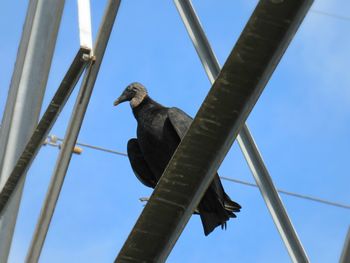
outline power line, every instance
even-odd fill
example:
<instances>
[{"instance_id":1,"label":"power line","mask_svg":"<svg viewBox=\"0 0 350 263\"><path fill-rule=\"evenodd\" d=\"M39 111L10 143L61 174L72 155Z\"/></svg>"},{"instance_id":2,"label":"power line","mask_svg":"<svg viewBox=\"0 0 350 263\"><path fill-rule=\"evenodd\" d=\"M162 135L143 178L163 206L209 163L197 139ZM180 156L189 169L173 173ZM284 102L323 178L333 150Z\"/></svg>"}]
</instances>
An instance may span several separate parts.
<instances>
[{"instance_id":1,"label":"power line","mask_svg":"<svg viewBox=\"0 0 350 263\"><path fill-rule=\"evenodd\" d=\"M302 199L316 202L336 207L350 210L350 205L340 203L327 200L316 197L314 197L307 195L296 193L280 189L277 189L278 192L285 195L296 197ZM76 145L82 146L87 148L117 155L126 157L128 155L125 153L109 149L84 143L81 143L77 142ZM223 176L220 176L221 179L227 181L236 183L240 184L257 188L258 187L256 184L249 182L241 180ZM58 141L63 142L63 139L55 136L48 136L49 141L51 137L53 137ZM54 144L48 143L48 145L55 146Z\"/></svg>"},{"instance_id":2,"label":"power line","mask_svg":"<svg viewBox=\"0 0 350 263\"><path fill-rule=\"evenodd\" d=\"M279 193L295 197L308 200L325 204L342 208L346 209L350 209L350 205L343 204L315 197L313 197L306 195L296 193L283 190L279 189L276 190L279 192ZM257 188L258 187L256 184L248 182L241 180L231 178L222 176L219 177L224 180L233 182Z\"/></svg>"},{"instance_id":3,"label":"power line","mask_svg":"<svg viewBox=\"0 0 350 263\"><path fill-rule=\"evenodd\" d=\"M329 17L336 19L344 20L346 21L350 21L350 17L348 16L339 15L334 13L327 12L315 9L311 9L310 8L309 13L315 13L313 14L321 15Z\"/></svg>"},{"instance_id":4,"label":"power line","mask_svg":"<svg viewBox=\"0 0 350 263\"><path fill-rule=\"evenodd\" d=\"M81 146L88 148L91 148L92 149L101 151L114 154L123 156L127 156L127 154L125 153L116 151L109 149L97 146L89 145L90 144L78 143L77 141L76 145ZM60 141L64 141L62 139L58 138L56 138Z\"/></svg>"},{"instance_id":5,"label":"power line","mask_svg":"<svg viewBox=\"0 0 350 263\"><path fill-rule=\"evenodd\" d=\"M326 16L337 19L343 20L350 21L350 17L346 16L344 16L336 14L326 12L318 10L312 9L311 8L310 12L320 15Z\"/></svg>"}]
</instances>

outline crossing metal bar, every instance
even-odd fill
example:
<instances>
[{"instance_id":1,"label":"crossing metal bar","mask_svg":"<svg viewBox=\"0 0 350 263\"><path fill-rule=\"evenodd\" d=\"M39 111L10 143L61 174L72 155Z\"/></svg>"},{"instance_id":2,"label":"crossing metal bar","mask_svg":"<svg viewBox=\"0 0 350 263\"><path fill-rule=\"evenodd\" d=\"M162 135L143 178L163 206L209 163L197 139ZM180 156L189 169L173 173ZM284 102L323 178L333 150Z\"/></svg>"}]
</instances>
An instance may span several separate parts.
<instances>
[{"instance_id":1,"label":"crossing metal bar","mask_svg":"<svg viewBox=\"0 0 350 263\"><path fill-rule=\"evenodd\" d=\"M248 126L245 123L237 137L238 142L262 195L291 258L295 262L307 262L308 258L306 253L291 222L271 178L256 144L249 130ZM183 21L190 37L203 65L209 79L212 84L220 72L220 67L215 55L204 32L199 19L190 0L173 0Z\"/></svg>"},{"instance_id":2,"label":"crossing metal bar","mask_svg":"<svg viewBox=\"0 0 350 263\"><path fill-rule=\"evenodd\" d=\"M300 262L309 262L309 260L305 250L294 228L275 186L265 166L261 155L247 127L241 129L240 135L236 138L246 159L264 200L284 243L293 262L299 263ZM256 160L258 165L253 165Z\"/></svg>"},{"instance_id":3,"label":"crossing metal bar","mask_svg":"<svg viewBox=\"0 0 350 263\"><path fill-rule=\"evenodd\" d=\"M0 136L0 188L6 181L24 148L34 129L37 124L50 68L58 31L65 1L63 0L29 0L28 7L11 82L6 105L1 125ZM0 218L0 262L7 262L21 198L24 183L24 179L18 186L5 212Z\"/></svg>"},{"instance_id":4,"label":"crossing metal bar","mask_svg":"<svg viewBox=\"0 0 350 263\"><path fill-rule=\"evenodd\" d=\"M0 216L3 211L8 201L28 169L35 158L41 146L51 129L73 90L83 71L88 61L82 57L85 55L89 55L90 49L80 48L71 65L60 85L33 133L26 146L19 158L13 170L1 190L0 195Z\"/></svg>"},{"instance_id":5,"label":"crossing metal bar","mask_svg":"<svg viewBox=\"0 0 350 263\"><path fill-rule=\"evenodd\" d=\"M85 72L84 78L82 82L80 90L76 100L68 127L65 136L64 141L55 168L45 199L36 227L26 258L26 262L38 262L45 239L55 208L71 158L73 149L77 139L85 114L102 61L113 26L118 9L120 4L120 0L109 0L106 9L98 34L94 50L95 61L91 62Z\"/></svg>"},{"instance_id":6,"label":"crossing metal bar","mask_svg":"<svg viewBox=\"0 0 350 263\"><path fill-rule=\"evenodd\" d=\"M312 2L311 0L301 0L269 1L265 0L259 2L240 37L194 119L190 128L177 149L138 220L114 262L164 262L169 254L200 200L209 185L242 126L260 95L267 82L308 10Z\"/></svg>"},{"instance_id":7,"label":"crossing metal bar","mask_svg":"<svg viewBox=\"0 0 350 263\"><path fill-rule=\"evenodd\" d=\"M349 227L346 238L345 240L343 249L339 263L350 263L350 227Z\"/></svg>"},{"instance_id":8,"label":"crossing metal bar","mask_svg":"<svg viewBox=\"0 0 350 263\"><path fill-rule=\"evenodd\" d=\"M5 182L5 179L0 186L0 216L9 199L14 191L22 176L27 171L52 127L74 88L88 62L92 57L92 40L91 23L90 0L78 0L79 33L80 43L80 47L72 63L60 85L47 109L26 145L17 162L12 172Z\"/></svg>"}]
</instances>

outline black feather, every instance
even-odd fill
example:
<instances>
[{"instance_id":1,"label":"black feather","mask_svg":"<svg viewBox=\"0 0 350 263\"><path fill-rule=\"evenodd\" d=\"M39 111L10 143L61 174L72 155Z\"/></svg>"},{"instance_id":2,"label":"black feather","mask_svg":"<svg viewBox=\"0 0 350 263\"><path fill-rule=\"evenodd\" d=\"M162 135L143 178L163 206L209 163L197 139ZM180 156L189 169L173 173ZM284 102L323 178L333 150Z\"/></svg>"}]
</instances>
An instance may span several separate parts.
<instances>
[{"instance_id":1,"label":"black feather","mask_svg":"<svg viewBox=\"0 0 350 263\"><path fill-rule=\"evenodd\" d=\"M137 139L131 139L128 144L128 154L131 165L138 179L147 186L154 188L180 142L185 135L192 122L192 118L178 108L167 108L152 100L148 95L143 98L142 102L132 109L138 124L137 129ZM204 230L205 235L211 233L217 226L221 226L222 229L226 229L227 221L231 218L237 217L234 213L240 211L241 206L235 202L231 200L225 192L217 173L212 182L207 190L198 206L198 211L200 215Z\"/></svg>"}]
</instances>

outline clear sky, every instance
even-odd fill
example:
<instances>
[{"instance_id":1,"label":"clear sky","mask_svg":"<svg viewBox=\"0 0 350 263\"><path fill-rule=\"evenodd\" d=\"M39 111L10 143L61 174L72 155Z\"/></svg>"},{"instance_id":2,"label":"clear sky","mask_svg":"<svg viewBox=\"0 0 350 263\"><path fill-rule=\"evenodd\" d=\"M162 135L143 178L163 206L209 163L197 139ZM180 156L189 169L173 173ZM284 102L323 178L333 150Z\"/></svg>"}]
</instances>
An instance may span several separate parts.
<instances>
[{"instance_id":1,"label":"clear sky","mask_svg":"<svg viewBox=\"0 0 350 263\"><path fill-rule=\"evenodd\" d=\"M349 72L350 50L350 21L316 13L316 10L349 17L350 2L346 0L316 0L311 11L307 16L248 119L248 123L274 181L279 188L349 204L350 124L350 77ZM114 109L113 101L130 82L139 81L148 88L150 96L164 105L180 107L193 117L211 86L172 1L124 0L121 5L78 141L126 152L126 142L136 134L136 123L127 102ZM137 198L150 195L151 190L142 185L133 174L127 158L84 148L84 153L73 156L42 254L40 262L112 262L132 228L144 206ZM198 215L193 216L169 257L167 262L289 262L289 257L258 189L223 181L226 192L243 207L237 218L229 222L227 231L217 230L205 238ZM282 195L286 208L312 262L338 262L350 220L350 211ZM219 60L223 64L258 1L248 0L195 0L194 4L206 33ZM42 149L28 174L9 263L23 262L58 153L58 149L47 146ZM28 1L12 0L3 2L0 12L0 112L3 111ZM63 16L44 101L44 109L58 86L78 48L77 1L67 0ZM253 182L252 176L236 142L218 171L221 175ZM75 90L51 133L63 138L78 89ZM106 1L94 0L92 4L92 22L95 37Z\"/></svg>"}]
</instances>

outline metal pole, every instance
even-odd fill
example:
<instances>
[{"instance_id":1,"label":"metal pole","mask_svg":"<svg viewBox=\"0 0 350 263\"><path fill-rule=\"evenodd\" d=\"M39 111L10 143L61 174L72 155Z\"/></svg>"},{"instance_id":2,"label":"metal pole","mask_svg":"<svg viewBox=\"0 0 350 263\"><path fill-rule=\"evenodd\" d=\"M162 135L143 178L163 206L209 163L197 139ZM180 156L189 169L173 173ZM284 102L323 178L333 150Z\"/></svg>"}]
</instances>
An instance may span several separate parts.
<instances>
[{"instance_id":1,"label":"metal pole","mask_svg":"<svg viewBox=\"0 0 350 263\"><path fill-rule=\"evenodd\" d=\"M115 262L164 262L168 256L204 193L211 182L216 172L253 107L311 5L312 0L285 0L283 1L260 1L228 58L219 75L201 106L189 129L184 137L159 181L153 193L116 259Z\"/></svg>"},{"instance_id":2,"label":"metal pole","mask_svg":"<svg viewBox=\"0 0 350 263\"><path fill-rule=\"evenodd\" d=\"M308 262L308 257L297 234L275 187L256 144L246 124L244 124L237 138L240 147L257 184L279 232L291 258L295 262ZM198 17L190 0L173 0L184 23L188 33L199 56L209 79L212 84L220 72L220 67L218 62L206 36L203 30Z\"/></svg>"},{"instance_id":3,"label":"metal pole","mask_svg":"<svg viewBox=\"0 0 350 263\"><path fill-rule=\"evenodd\" d=\"M79 33L80 43L80 47L72 63L60 85L39 123L35 129L25 148L21 154L15 166L7 180L2 183L0 195L0 214L17 186L20 182L20 179L30 166L50 130L64 106L87 64L93 57L92 50L92 36L91 23L90 0L78 0Z\"/></svg>"},{"instance_id":4,"label":"metal pole","mask_svg":"<svg viewBox=\"0 0 350 263\"><path fill-rule=\"evenodd\" d=\"M71 117L67 130L62 148L61 149L49 187L35 230L26 259L26 262L38 262L45 239L55 208L59 195L71 157L73 149L77 139L83 120L92 92L103 57L112 29L118 9L120 4L120 0L109 0L99 31L94 49L95 61L90 64L85 74Z\"/></svg>"},{"instance_id":5,"label":"metal pole","mask_svg":"<svg viewBox=\"0 0 350 263\"><path fill-rule=\"evenodd\" d=\"M89 49L80 48L71 65L50 103L35 129L14 167L10 175L1 189L0 196L0 215L1 215L12 196L16 188L24 177L32 162L35 158L48 134L69 97L87 64L89 61L83 58L89 57L90 51Z\"/></svg>"},{"instance_id":6,"label":"metal pole","mask_svg":"<svg viewBox=\"0 0 350 263\"><path fill-rule=\"evenodd\" d=\"M91 21L90 0L77 0L78 6L79 32L80 46L84 48L86 48L92 50L92 36Z\"/></svg>"},{"instance_id":7,"label":"metal pole","mask_svg":"<svg viewBox=\"0 0 350 263\"><path fill-rule=\"evenodd\" d=\"M279 232L293 262L309 262L309 259L295 230L279 195L268 172L266 167L263 165L263 161L254 141L250 134L248 129L241 128L240 135L237 140L249 166L266 204L269 211ZM257 162L262 165L253 165Z\"/></svg>"},{"instance_id":8,"label":"metal pole","mask_svg":"<svg viewBox=\"0 0 350 263\"><path fill-rule=\"evenodd\" d=\"M15 65L14 72L12 77L7 101L4 115L2 121L0 133L0 185L3 185L7 179L24 148L37 123L50 68L60 22L65 0L30 0ZM0 218L0 262L7 262L14 230L24 183L24 179L19 185L4 214Z\"/></svg>"},{"instance_id":9,"label":"metal pole","mask_svg":"<svg viewBox=\"0 0 350 263\"><path fill-rule=\"evenodd\" d=\"M347 235L345 241L343 249L340 260L339 262L342 263L350 263L350 227L349 227Z\"/></svg>"}]
</instances>

